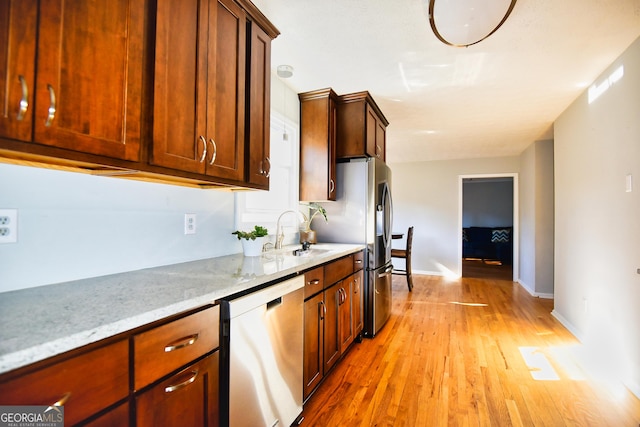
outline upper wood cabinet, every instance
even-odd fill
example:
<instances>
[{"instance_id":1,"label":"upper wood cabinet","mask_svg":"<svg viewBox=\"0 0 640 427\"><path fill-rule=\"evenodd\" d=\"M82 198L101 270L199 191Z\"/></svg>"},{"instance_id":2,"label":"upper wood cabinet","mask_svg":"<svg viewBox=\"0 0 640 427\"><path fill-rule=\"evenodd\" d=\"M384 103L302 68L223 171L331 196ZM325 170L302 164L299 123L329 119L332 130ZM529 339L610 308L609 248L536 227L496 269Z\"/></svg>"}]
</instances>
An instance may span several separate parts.
<instances>
[{"instance_id":1,"label":"upper wood cabinet","mask_svg":"<svg viewBox=\"0 0 640 427\"><path fill-rule=\"evenodd\" d=\"M3 120L2 136L87 153L127 160L140 159L143 37L145 17L144 2L137 0L70 2L49 0L45 1L3 1L0 20L4 20L0 37L2 53L8 65L0 74L2 81ZM35 17L39 10L38 26Z\"/></svg>"},{"instance_id":2,"label":"upper wood cabinet","mask_svg":"<svg viewBox=\"0 0 640 427\"><path fill-rule=\"evenodd\" d=\"M27 141L32 141L32 124L34 100L36 40L37 28L37 0L9 0L0 2L0 64L7 64L0 69L0 136Z\"/></svg>"},{"instance_id":3,"label":"upper wood cabinet","mask_svg":"<svg viewBox=\"0 0 640 427\"><path fill-rule=\"evenodd\" d=\"M248 95L247 144L246 151L248 152L247 179L248 183L253 185L257 188L268 190L271 167L270 156L270 109L271 65L270 61L271 55L271 37L256 24L252 22L250 29L249 58Z\"/></svg>"},{"instance_id":4,"label":"upper wood cabinet","mask_svg":"<svg viewBox=\"0 0 640 427\"><path fill-rule=\"evenodd\" d=\"M301 115L300 132L300 201L319 201L336 200L336 156L337 116L337 95L331 88L299 94Z\"/></svg>"},{"instance_id":5,"label":"upper wood cabinet","mask_svg":"<svg viewBox=\"0 0 640 427\"><path fill-rule=\"evenodd\" d=\"M363 157L376 157L384 161L386 157L386 128L389 123L369 93L367 91L339 96L338 117L337 157L344 159Z\"/></svg>"},{"instance_id":6,"label":"upper wood cabinet","mask_svg":"<svg viewBox=\"0 0 640 427\"><path fill-rule=\"evenodd\" d=\"M246 43L246 13L233 0L157 0L154 102L152 164L239 181L244 179L244 159Z\"/></svg>"},{"instance_id":7,"label":"upper wood cabinet","mask_svg":"<svg viewBox=\"0 0 640 427\"><path fill-rule=\"evenodd\" d=\"M249 0L104 0L65 2L61 0L5 0L0 3L0 155L13 161L34 161L49 166L106 172L115 167L120 177L129 172L136 178L173 183L208 186L212 185L269 189L270 41L280 33Z\"/></svg>"}]
</instances>

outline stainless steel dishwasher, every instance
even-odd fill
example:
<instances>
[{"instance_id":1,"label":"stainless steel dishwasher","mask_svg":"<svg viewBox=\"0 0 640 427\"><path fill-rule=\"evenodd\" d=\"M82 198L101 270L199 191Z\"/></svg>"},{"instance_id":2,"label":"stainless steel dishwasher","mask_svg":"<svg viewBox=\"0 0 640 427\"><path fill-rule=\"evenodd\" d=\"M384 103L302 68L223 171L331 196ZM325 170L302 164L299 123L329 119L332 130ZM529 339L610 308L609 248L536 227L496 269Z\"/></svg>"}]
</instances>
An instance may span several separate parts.
<instances>
[{"instance_id":1,"label":"stainless steel dishwasher","mask_svg":"<svg viewBox=\"0 0 640 427\"><path fill-rule=\"evenodd\" d=\"M301 275L238 298L222 301L222 364L229 376L221 375L221 406L222 424L237 427L281 426L288 427L299 420L303 407L303 352L304 276Z\"/></svg>"}]
</instances>

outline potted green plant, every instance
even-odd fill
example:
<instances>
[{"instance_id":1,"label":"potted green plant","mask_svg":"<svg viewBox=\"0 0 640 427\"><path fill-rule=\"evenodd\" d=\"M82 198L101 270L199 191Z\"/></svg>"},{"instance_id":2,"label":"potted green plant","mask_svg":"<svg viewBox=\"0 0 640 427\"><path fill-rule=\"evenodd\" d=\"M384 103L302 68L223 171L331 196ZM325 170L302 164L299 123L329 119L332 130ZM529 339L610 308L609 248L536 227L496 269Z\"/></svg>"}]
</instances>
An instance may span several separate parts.
<instances>
[{"instance_id":1,"label":"potted green plant","mask_svg":"<svg viewBox=\"0 0 640 427\"><path fill-rule=\"evenodd\" d=\"M243 252L245 256L257 256L261 255L264 243L264 239L268 234L268 230L260 225L255 225L253 230L247 232L247 231L236 230L232 234L237 236L237 238L241 241L243 248Z\"/></svg>"},{"instance_id":2,"label":"potted green plant","mask_svg":"<svg viewBox=\"0 0 640 427\"><path fill-rule=\"evenodd\" d=\"M309 243L317 243L317 239L316 232L311 229L311 224L313 220L316 216L320 214L324 218L325 222L328 222L328 219L326 211L323 206L316 202L311 202L309 203L303 203L303 205L308 206L309 210L309 216L305 216L305 220L302 225L299 231L300 235L300 243L308 242Z\"/></svg>"}]
</instances>

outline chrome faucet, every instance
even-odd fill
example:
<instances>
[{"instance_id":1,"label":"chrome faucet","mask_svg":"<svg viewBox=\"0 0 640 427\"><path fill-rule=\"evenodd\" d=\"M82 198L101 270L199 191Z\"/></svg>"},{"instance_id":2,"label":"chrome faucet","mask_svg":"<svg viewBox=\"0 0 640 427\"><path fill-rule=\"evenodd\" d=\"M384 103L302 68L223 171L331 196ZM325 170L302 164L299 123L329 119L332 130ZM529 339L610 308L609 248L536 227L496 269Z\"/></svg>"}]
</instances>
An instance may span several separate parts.
<instances>
[{"instance_id":1,"label":"chrome faucet","mask_svg":"<svg viewBox=\"0 0 640 427\"><path fill-rule=\"evenodd\" d=\"M275 249L282 249L282 244L284 237L284 233L281 227L280 223L281 219L285 214L290 213L298 214L306 222L306 216L302 212L298 211L290 210L282 212L278 218L277 222L276 231L276 238Z\"/></svg>"}]
</instances>

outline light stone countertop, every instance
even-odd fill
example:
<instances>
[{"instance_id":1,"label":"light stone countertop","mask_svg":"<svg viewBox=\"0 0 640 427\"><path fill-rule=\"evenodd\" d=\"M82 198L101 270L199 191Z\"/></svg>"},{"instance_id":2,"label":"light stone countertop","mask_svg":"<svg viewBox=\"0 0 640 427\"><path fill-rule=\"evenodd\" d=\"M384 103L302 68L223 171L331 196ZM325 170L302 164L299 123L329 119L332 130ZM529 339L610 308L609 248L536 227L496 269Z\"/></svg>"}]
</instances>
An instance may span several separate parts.
<instances>
[{"instance_id":1,"label":"light stone countertop","mask_svg":"<svg viewBox=\"0 0 640 427\"><path fill-rule=\"evenodd\" d=\"M295 274L362 249L363 245L345 244L316 244L308 256L292 256L291 252L299 245L263 254L259 257L248 257L238 254L128 272L8 292L0 293L0 374L65 352L216 301Z\"/></svg>"}]
</instances>

